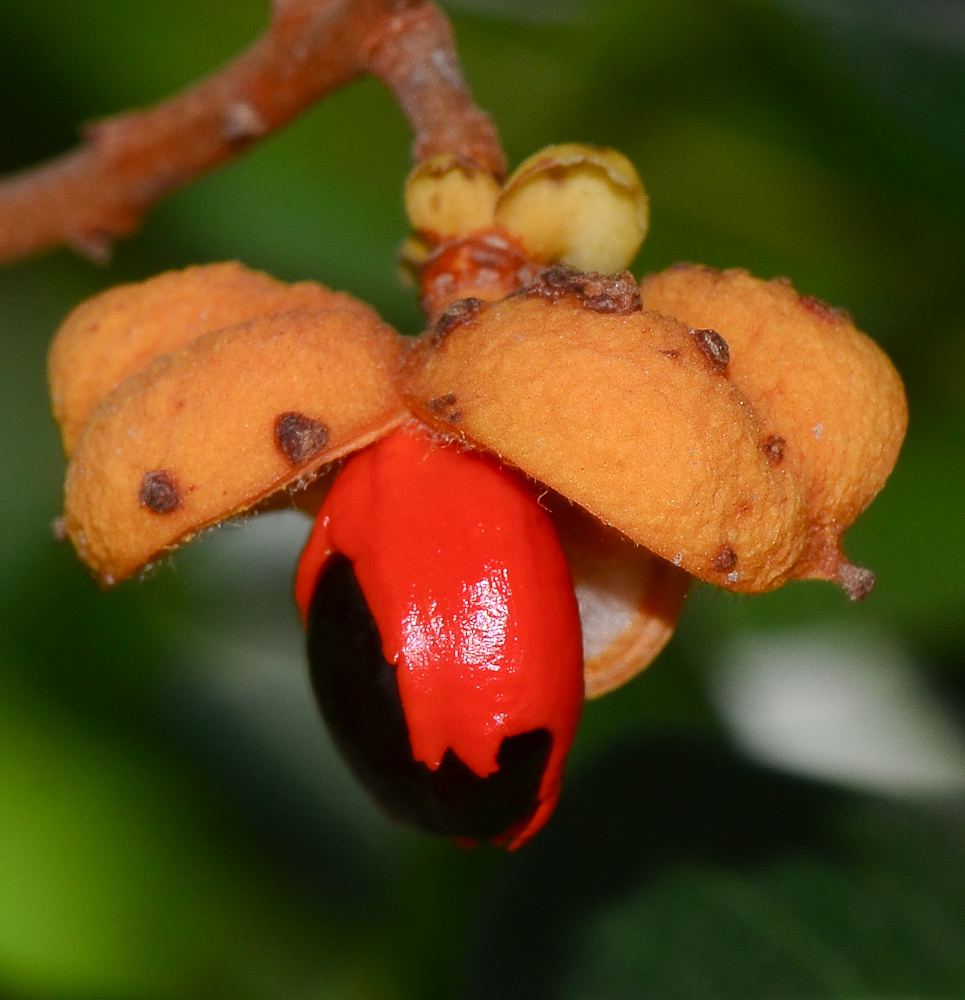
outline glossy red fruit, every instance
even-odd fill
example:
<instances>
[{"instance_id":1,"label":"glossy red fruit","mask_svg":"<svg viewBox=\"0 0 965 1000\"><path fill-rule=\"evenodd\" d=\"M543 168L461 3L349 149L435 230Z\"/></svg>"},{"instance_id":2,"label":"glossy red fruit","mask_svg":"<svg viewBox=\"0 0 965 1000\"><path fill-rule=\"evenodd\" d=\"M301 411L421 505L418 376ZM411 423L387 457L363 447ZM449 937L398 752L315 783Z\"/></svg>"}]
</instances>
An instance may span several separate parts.
<instances>
[{"instance_id":1,"label":"glossy red fruit","mask_svg":"<svg viewBox=\"0 0 965 1000\"><path fill-rule=\"evenodd\" d=\"M470 841L485 840L517 848L546 821L558 798L565 757L574 737L583 699L582 649L579 616L569 570L550 521L529 484L490 457L435 438L413 423L355 455L346 463L318 515L298 570L295 594L309 633L309 657L316 694L337 745L362 781L391 813L431 831Z\"/></svg>"}]
</instances>

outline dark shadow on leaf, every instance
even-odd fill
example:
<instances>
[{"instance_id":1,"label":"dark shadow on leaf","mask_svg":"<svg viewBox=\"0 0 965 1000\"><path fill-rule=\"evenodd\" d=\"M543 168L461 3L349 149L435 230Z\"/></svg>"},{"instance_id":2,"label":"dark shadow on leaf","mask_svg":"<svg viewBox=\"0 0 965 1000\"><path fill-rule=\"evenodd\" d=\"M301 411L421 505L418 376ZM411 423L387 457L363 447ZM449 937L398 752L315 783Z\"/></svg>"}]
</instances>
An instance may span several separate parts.
<instances>
[{"instance_id":1,"label":"dark shadow on leaf","mask_svg":"<svg viewBox=\"0 0 965 1000\"><path fill-rule=\"evenodd\" d=\"M580 929L589 917L642 891L662 875L681 869L712 866L743 872L783 855L831 856L837 852L826 830L829 813L841 797L825 788L765 771L735 757L725 745L677 737L655 737L614 748L583 774L568 783L555 818L538 839L509 861L493 897L473 958L467 995L473 1000L524 997L534 1000L559 996Z\"/></svg>"}]
</instances>

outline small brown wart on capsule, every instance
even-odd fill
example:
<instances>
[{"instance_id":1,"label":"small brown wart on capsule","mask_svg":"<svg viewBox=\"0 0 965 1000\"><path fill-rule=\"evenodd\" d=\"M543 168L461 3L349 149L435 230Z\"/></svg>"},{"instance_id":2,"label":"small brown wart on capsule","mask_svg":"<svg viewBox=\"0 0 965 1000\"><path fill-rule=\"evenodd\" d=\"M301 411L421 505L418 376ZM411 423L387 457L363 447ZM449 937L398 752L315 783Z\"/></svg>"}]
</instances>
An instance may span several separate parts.
<instances>
[{"instance_id":1,"label":"small brown wart on capsule","mask_svg":"<svg viewBox=\"0 0 965 1000\"><path fill-rule=\"evenodd\" d=\"M157 514L169 514L181 508L181 496L179 487L176 479L172 473L164 469L150 470L144 474L138 492L139 504Z\"/></svg>"},{"instance_id":2,"label":"small brown wart on capsule","mask_svg":"<svg viewBox=\"0 0 965 1000\"><path fill-rule=\"evenodd\" d=\"M738 561L738 555L730 545L726 545L719 550L712 560L712 564L715 569L722 572L730 571L735 567Z\"/></svg>"},{"instance_id":3,"label":"small brown wart on capsule","mask_svg":"<svg viewBox=\"0 0 965 1000\"><path fill-rule=\"evenodd\" d=\"M567 296L575 296L587 308L596 312L627 316L642 309L640 294L636 281L630 273L625 271L612 276L591 272L578 271L563 265L555 265L541 272L521 290L522 294L546 299L554 303Z\"/></svg>"},{"instance_id":4,"label":"small brown wart on capsule","mask_svg":"<svg viewBox=\"0 0 965 1000\"><path fill-rule=\"evenodd\" d=\"M273 432L275 444L293 466L301 465L319 454L327 445L330 435L328 427L322 422L297 412L283 412L275 418Z\"/></svg>"},{"instance_id":5,"label":"small brown wart on capsule","mask_svg":"<svg viewBox=\"0 0 965 1000\"><path fill-rule=\"evenodd\" d=\"M723 371L728 365L730 358L729 346L726 341L715 329L691 329L690 333L697 346L710 362L713 368L718 371Z\"/></svg>"},{"instance_id":6,"label":"small brown wart on capsule","mask_svg":"<svg viewBox=\"0 0 965 1000\"><path fill-rule=\"evenodd\" d=\"M770 462L774 464L778 464L783 460L785 452L786 442L782 436L776 435L771 435L762 442L761 449Z\"/></svg>"}]
</instances>

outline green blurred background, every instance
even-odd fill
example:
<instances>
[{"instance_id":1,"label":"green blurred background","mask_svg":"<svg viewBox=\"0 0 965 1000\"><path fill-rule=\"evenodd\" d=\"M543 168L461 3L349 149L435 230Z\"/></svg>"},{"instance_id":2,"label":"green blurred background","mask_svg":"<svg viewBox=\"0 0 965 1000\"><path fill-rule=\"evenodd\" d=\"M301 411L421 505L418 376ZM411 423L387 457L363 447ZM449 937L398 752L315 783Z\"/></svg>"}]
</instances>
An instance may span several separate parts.
<instances>
[{"instance_id":1,"label":"green blurred background","mask_svg":"<svg viewBox=\"0 0 965 1000\"><path fill-rule=\"evenodd\" d=\"M45 344L63 315L89 293L190 263L236 258L289 279L314 278L365 297L403 331L419 330L413 295L396 282L393 254L406 233L399 195L410 138L397 107L373 80L341 91L242 159L163 203L103 269L60 251L0 270L0 999L4 1000L206 998L668 998L948 998L965 996L965 310L965 7L954 0L465 0L449 6L473 91L497 121L513 163L550 141L583 140L617 146L637 163L652 197L652 230L637 263L638 274L683 259L792 277L798 289L846 307L889 351L906 378L912 417L907 444L889 486L848 536L851 557L877 570L878 590L856 607L829 585L799 583L755 600L699 589L670 647L642 678L587 708L561 804L549 828L518 854L459 849L397 827L376 812L336 760L311 707L289 585L307 521L274 515L212 533L143 580L100 593L67 547L53 542L63 464L43 385ZM73 145L80 122L160 99L221 63L251 40L267 19L263 0L0 0L0 172L20 169Z\"/></svg>"}]
</instances>

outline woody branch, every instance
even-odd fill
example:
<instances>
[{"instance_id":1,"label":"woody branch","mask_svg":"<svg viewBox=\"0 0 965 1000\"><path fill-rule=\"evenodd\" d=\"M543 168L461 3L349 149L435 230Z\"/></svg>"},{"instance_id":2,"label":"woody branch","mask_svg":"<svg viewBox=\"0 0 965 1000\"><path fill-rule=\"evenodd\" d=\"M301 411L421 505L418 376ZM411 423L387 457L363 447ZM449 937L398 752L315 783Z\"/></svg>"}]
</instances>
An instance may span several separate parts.
<instances>
[{"instance_id":1,"label":"woody branch","mask_svg":"<svg viewBox=\"0 0 965 1000\"><path fill-rule=\"evenodd\" d=\"M366 73L382 78L400 104L414 131L413 157L418 161L443 152L471 160L500 176L506 163L491 119L475 106L462 78L451 30L443 12L424 0L273 0L271 23L263 36L233 61L189 89L153 107L103 120L85 128L82 145L54 160L0 180L0 263L65 244L95 260L106 259L115 240L135 232L148 209L168 194L245 151L251 145L283 127L320 97Z\"/></svg>"}]
</instances>

